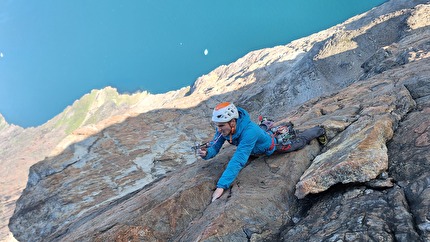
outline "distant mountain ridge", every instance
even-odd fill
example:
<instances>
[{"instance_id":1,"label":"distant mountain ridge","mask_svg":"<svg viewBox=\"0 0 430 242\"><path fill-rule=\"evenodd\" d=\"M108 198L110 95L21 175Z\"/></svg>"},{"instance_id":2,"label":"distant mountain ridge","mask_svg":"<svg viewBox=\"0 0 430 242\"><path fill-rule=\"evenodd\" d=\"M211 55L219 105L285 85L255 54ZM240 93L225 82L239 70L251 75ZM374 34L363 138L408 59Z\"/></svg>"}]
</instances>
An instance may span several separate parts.
<instances>
[{"instance_id":1,"label":"distant mountain ridge","mask_svg":"<svg viewBox=\"0 0 430 242\"><path fill-rule=\"evenodd\" d=\"M8 126L8 124L2 115L0 113L0 130L3 129Z\"/></svg>"},{"instance_id":2,"label":"distant mountain ridge","mask_svg":"<svg viewBox=\"0 0 430 242\"><path fill-rule=\"evenodd\" d=\"M387 153L394 156L385 144L394 137L394 141L399 142L394 133L401 120L416 108L421 118L428 112L428 76L430 8L427 1L393 0L381 6L327 30L285 45L251 52L230 65L222 66L199 78L193 86L159 95L144 93L125 95L110 87L87 94L45 124L35 128L24 129L9 124L0 116L0 153L2 181L1 220L7 222L25 185L24 178L29 177L27 187L20 199L11 224L14 234L21 240L28 240L30 235L35 240L119 240L126 237L141 240L210 240L220 236L226 240L261 240L273 238L295 238L299 241L313 234L306 225L298 222L301 208L294 196L306 199L307 195L328 190L332 185L353 182L378 182L377 178L389 169L394 177L401 177L387 162ZM210 164L194 163L198 160L189 148L195 143L209 139L213 131L208 120L213 106L223 100L230 100L250 111L252 118L262 113L278 120L289 119L302 127L323 123L328 126L331 143L323 152L314 143L301 153L253 162L232 189L231 197L225 198L220 206L208 206L206 199L225 162L232 153L231 147L226 147L223 155ZM373 168L365 171L348 170L349 176L335 169L323 170L318 164L330 165L326 160L340 160L335 151L340 147L360 149L370 147L364 154L375 154ZM429 238L425 228L407 232L410 227L401 224L393 235L400 241L415 238ZM369 166L366 159L356 159L334 167L343 168L359 164L366 170ZM311 221L324 239L323 227L311 213L299 219ZM424 138L427 126L415 127L420 136L420 147L429 147ZM273 200L267 201L256 193L246 194L244 187L254 188ZM376 189L367 188L367 192L394 186L388 178L385 185L373 185ZM351 187L353 195L366 194L365 189ZM418 206L423 212L413 212L418 222L426 209ZM285 160L293 160L289 169L284 168ZM323 204L310 200L314 209ZM424 151L423 165L430 160ZM280 182L282 177L289 177L287 184ZM277 187L272 193L268 193L268 187ZM109 217L109 211L122 216ZM125 203L127 208L136 210L123 212ZM247 204L247 208L236 207L242 203ZM342 231L337 230L339 236L346 236ZM354 216L344 211L344 217ZM258 201L264 201L265 206L258 205ZM345 153L356 156L352 150ZM348 198L348 191L341 196ZM318 181L318 175L326 180ZM413 221L404 216L404 221ZM374 233L383 233L376 229Z\"/></svg>"}]
</instances>

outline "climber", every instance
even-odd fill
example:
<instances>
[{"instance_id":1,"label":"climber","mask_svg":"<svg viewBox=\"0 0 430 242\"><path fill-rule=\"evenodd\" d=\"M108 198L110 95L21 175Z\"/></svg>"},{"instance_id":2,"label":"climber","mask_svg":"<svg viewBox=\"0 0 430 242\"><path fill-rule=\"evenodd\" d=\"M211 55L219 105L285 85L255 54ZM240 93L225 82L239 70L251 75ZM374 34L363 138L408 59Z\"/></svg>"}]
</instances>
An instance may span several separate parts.
<instances>
[{"instance_id":1,"label":"climber","mask_svg":"<svg viewBox=\"0 0 430 242\"><path fill-rule=\"evenodd\" d=\"M201 157L206 160L213 158L219 151L226 140L231 144L237 146L235 153L228 163L227 167L218 181L217 187L212 196L212 202L219 198L223 194L224 190L228 189L237 176L240 171L246 164L250 155L271 155L274 153L285 153L290 152L304 148L312 139L320 137L325 138L325 130L320 126L313 127L297 134L292 133L291 126L289 132L284 133L274 130L270 124L267 131L259 127L256 123L252 122L247 111L228 102L224 102L217 105L213 110L212 119L217 128L214 138L207 146L202 146L197 149L197 154ZM281 127L281 129L288 131L288 127Z\"/></svg>"}]
</instances>

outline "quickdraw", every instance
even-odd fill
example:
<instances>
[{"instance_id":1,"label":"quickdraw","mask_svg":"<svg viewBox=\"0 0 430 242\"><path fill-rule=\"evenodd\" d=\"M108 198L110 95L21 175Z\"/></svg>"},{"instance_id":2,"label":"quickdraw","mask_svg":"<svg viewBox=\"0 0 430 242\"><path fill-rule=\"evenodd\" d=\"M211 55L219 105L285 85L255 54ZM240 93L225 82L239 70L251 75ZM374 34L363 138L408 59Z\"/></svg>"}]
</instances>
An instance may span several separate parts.
<instances>
[{"instance_id":1,"label":"quickdraw","mask_svg":"<svg viewBox=\"0 0 430 242\"><path fill-rule=\"evenodd\" d=\"M216 143L222 135L221 132L216 138L209 142L204 143L200 144L198 143L194 146L191 147L192 151L193 149L196 154L198 152L196 151L202 148L208 148Z\"/></svg>"}]
</instances>

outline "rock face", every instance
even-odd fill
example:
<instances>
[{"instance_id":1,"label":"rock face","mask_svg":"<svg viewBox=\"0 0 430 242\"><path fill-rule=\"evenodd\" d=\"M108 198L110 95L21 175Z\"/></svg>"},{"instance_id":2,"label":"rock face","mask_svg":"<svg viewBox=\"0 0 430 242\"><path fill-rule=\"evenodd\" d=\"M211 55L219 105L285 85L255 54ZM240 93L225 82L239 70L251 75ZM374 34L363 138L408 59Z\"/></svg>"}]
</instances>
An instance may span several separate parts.
<instances>
[{"instance_id":1,"label":"rock face","mask_svg":"<svg viewBox=\"0 0 430 242\"><path fill-rule=\"evenodd\" d=\"M148 110L153 107L160 108L164 102L183 96L188 92L187 88L161 95L151 95L147 93L138 93L131 95L119 95L115 88L107 87L101 90L94 90L75 102L61 113L40 127L24 129L7 123L1 115L0 118L0 187L0 240L8 236L7 224L14 211L16 201L25 187L29 173L29 167L38 161L42 160L49 156L53 156L59 154L71 144L80 141L112 124L122 121L129 117Z\"/></svg>"},{"instance_id":2,"label":"rock face","mask_svg":"<svg viewBox=\"0 0 430 242\"><path fill-rule=\"evenodd\" d=\"M18 201L8 226L19 241L350 241L430 241L429 203L430 165L430 5L427 1L393 0L362 15L352 18L343 24L286 45L252 52L228 66L222 66L198 80L187 94L185 90L162 97L163 102L153 110L143 107L143 101L127 106L127 114L109 112L108 118L79 126L49 150L51 155L30 168L27 185ZM209 161L198 160L190 148L194 143L209 140L213 131L208 122L212 107L221 100L229 100L249 111L252 117L262 114L283 121L293 121L298 130L321 124L326 127L329 143L323 147L315 140L302 150L288 154L253 158L241 172L231 188L219 199L210 204L210 197L218 179L234 152L235 147L226 145L217 157Z\"/></svg>"}]
</instances>

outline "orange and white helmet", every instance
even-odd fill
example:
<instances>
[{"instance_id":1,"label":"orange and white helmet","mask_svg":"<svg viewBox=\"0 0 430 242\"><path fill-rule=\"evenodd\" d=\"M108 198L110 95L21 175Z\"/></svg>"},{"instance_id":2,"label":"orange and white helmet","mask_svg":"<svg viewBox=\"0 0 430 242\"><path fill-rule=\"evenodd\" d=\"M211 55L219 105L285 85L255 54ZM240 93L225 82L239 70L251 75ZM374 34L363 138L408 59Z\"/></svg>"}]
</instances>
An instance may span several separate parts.
<instances>
[{"instance_id":1,"label":"orange and white helmet","mask_svg":"<svg viewBox=\"0 0 430 242\"><path fill-rule=\"evenodd\" d=\"M235 119L239 118L239 114L237 109L233 103L228 102L224 102L219 104L214 108L212 118L213 123L214 122L228 122L235 118Z\"/></svg>"}]
</instances>

